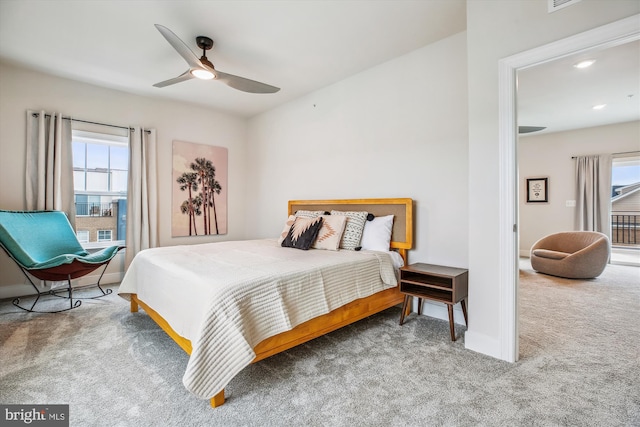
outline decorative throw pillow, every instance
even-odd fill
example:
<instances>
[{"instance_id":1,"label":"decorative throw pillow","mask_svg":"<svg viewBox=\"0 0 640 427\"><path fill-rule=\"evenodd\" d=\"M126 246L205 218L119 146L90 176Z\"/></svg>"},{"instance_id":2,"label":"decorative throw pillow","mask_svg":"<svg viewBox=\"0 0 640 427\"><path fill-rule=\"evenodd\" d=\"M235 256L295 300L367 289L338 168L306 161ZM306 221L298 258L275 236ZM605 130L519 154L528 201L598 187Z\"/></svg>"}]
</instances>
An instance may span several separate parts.
<instances>
[{"instance_id":1,"label":"decorative throw pillow","mask_svg":"<svg viewBox=\"0 0 640 427\"><path fill-rule=\"evenodd\" d=\"M394 215L387 215L389 216L376 217L372 220L366 222L364 228L361 240L361 246L363 250L389 251L393 224Z\"/></svg>"},{"instance_id":2,"label":"decorative throw pillow","mask_svg":"<svg viewBox=\"0 0 640 427\"><path fill-rule=\"evenodd\" d=\"M328 215L322 215L323 220L322 225L314 243L313 243L312 247L316 249L322 249L335 251L339 249L339 245L346 225L347 217L339 215L334 216Z\"/></svg>"},{"instance_id":3,"label":"decorative throw pillow","mask_svg":"<svg viewBox=\"0 0 640 427\"><path fill-rule=\"evenodd\" d=\"M360 242L367 217L367 212L340 211L332 210L330 215L342 215L347 217L347 221L340 245L340 249L353 250L360 247Z\"/></svg>"},{"instance_id":4,"label":"decorative throw pillow","mask_svg":"<svg viewBox=\"0 0 640 427\"><path fill-rule=\"evenodd\" d=\"M283 244L282 243L289 233L289 231L294 222L296 218L296 216L294 215L290 215L286 221L285 224L284 228L278 240L278 244Z\"/></svg>"},{"instance_id":5,"label":"decorative throw pillow","mask_svg":"<svg viewBox=\"0 0 640 427\"><path fill-rule=\"evenodd\" d=\"M285 239L282 241L281 246L305 250L309 249L315 240L322 225L323 221L322 217L311 218L297 217L291 227Z\"/></svg>"},{"instance_id":6,"label":"decorative throw pillow","mask_svg":"<svg viewBox=\"0 0 640 427\"><path fill-rule=\"evenodd\" d=\"M299 210L295 212L295 216L298 217L314 218L323 215L328 215L329 213L330 212L322 211L315 211L303 210Z\"/></svg>"}]
</instances>

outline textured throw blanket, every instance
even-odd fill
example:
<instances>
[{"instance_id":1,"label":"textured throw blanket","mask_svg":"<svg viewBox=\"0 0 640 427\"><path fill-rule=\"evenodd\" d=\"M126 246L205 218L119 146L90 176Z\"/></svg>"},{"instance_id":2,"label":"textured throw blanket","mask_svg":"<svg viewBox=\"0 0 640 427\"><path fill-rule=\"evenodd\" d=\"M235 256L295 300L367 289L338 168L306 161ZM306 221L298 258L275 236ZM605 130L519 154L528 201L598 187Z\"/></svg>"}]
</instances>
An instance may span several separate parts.
<instances>
[{"instance_id":1,"label":"textured throw blanket","mask_svg":"<svg viewBox=\"0 0 640 427\"><path fill-rule=\"evenodd\" d=\"M397 281L391 257L384 252L352 251L301 250L281 247L275 240L252 240L157 248L142 251L135 257L124 278L118 292L125 299L134 294L160 314L178 334L190 340L192 344L192 352L183 379L184 386L199 398L209 399L225 388L230 380L255 358L254 347L264 339L288 330L310 319L327 313L354 300L368 296L396 285Z\"/></svg>"}]
</instances>

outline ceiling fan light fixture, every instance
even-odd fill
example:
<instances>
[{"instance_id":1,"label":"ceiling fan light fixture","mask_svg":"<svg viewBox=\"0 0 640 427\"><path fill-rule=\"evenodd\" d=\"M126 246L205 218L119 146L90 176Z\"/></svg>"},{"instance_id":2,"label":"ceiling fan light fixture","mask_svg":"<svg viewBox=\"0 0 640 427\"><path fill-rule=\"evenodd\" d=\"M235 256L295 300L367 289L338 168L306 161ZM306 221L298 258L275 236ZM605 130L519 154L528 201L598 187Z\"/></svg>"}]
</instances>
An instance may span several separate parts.
<instances>
[{"instance_id":1,"label":"ceiling fan light fixture","mask_svg":"<svg viewBox=\"0 0 640 427\"><path fill-rule=\"evenodd\" d=\"M580 69L584 69L589 67L595 63L596 61L591 59L589 60L584 60L575 64L574 67Z\"/></svg>"},{"instance_id":2,"label":"ceiling fan light fixture","mask_svg":"<svg viewBox=\"0 0 640 427\"><path fill-rule=\"evenodd\" d=\"M206 80L210 80L214 78L215 77L213 73L207 70L203 69L194 69L189 72L193 75L193 76L199 79Z\"/></svg>"}]
</instances>

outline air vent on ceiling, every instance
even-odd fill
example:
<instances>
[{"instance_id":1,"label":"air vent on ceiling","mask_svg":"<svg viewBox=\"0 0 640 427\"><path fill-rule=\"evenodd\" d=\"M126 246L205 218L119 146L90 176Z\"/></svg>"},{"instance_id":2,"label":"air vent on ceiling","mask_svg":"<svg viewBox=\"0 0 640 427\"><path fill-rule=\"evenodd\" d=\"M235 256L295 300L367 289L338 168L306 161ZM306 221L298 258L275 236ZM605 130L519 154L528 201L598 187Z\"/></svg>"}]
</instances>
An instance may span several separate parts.
<instances>
[{"instance_id":1,"label":"air vent on ceiling","mask_svg":"<svg viewBox=\"0 0 640 427\"><path fill-rule=\"evenodd\" d=\"M548 0L548 12L550 13L574 4L579 2L582 0Z\"/></svg>"}]
</instances>

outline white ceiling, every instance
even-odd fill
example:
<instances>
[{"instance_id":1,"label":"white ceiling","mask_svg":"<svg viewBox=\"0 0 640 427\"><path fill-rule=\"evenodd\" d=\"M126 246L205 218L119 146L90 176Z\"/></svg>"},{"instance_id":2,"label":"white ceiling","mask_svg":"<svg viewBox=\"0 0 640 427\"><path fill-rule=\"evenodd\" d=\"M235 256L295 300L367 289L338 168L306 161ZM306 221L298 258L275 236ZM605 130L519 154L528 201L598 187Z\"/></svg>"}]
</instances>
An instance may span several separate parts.
<instances>
[{"instance_id":1,"label":"white ceiling","mask_svg":"<svg viewBox=\"0 0 640 427\"><path fill-rule=\"evenodd\" d=\"M129 1L0 0L0 60L60 76L141 95L181 100L211 107L234 114L249 117L466 29L466 0L354 0L332 1L325 0L183 1L157 0ZM547 126L547 132L640 119L640 53L638 42L590 55L598 60L591 69L579 73L571 67L577 58L566 58L519 72L519 125ZM251 94L238 91L218 82L191 80L160 89L152 84L180 75L189 67L155 28L153 24L161 24L169 28L200 57L194 38L199 35L211 36L216 46L206 54L219 70L280 87L277 94ZM607 103L608 107L596 114L589 108L596 103Z\"/></svg>"},{"instance_id":2,"label":"white ceiling","mask_svg":"<svg viewBox=\"0 0 640 427\"><path fill-rule=\"evenodd\" d=\"M143 95L171 98L205 105L247 117L269 109L433 42L466 30L466 0L396 1L392 0L360 1L172 1L164 0L124 1L64 1L0 0L0 59L60 76ZM160 89L151 86L156 83L177 76L189 67L155 28L154 23L168 27L200 57L195 39L199 34L213 38L215 45L206 55L220 71L259 81L282 88L277 94L249 94L238 91L218 82L191 80Z\"/></svg>"},{"instance_id":3,"label":"white ceiling","mask_svg":"<svg viewBox=\"0 0 640 427\"><path fill-rule=\"evenodd\" d=\"M518 71L518 124L522 126L544 126L548 128L538 133L548 133L636 120L640 120L640 40L605 49L595 49L573 55L523 70ZM586 59L596 60L593 65L585 69L578 69L573 66ZM606 104L602 110L594 110L592 106Z\"/></svg>"}]
</instances>

